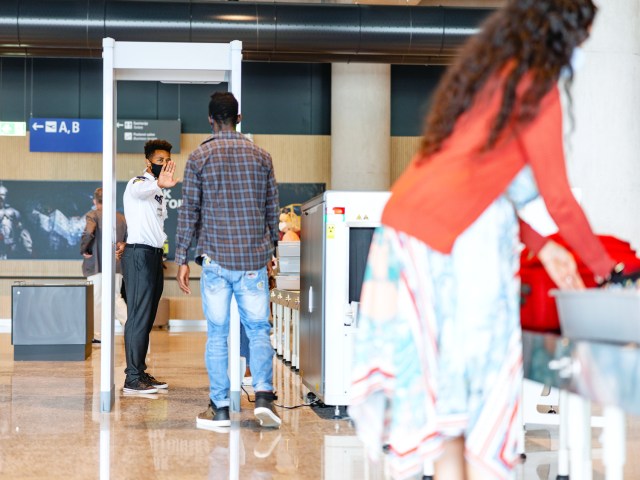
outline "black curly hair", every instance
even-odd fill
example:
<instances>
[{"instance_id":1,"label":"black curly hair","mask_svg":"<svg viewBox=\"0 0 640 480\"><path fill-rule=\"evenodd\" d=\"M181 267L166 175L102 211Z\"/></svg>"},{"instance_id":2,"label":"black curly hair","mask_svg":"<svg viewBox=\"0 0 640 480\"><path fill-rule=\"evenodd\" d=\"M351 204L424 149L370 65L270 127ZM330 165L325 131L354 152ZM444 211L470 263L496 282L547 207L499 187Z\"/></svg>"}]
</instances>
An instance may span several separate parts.
<instances>
[{"instance_id":1,"label":"black curly hair","mask_svg":"<svg viewBox=\"0 0 640 480\"><path fill-rule=\"evenodd\" d=\"M151 140L146 142L144 148L145 154L145 158L150 159L155 151L160 150L171 152L172 146L168 141L159 139Z\"/></svg>"},{"instance_id":2,"label":"black curly hair","mask_svg":"<svg viewBox=\"0 0 640 480\"><path fill-rule=\"evenodd\" d=\"M238 104L237 100L233 94L229 92L216 92L211 95L211 99L209 105L209 116L217 123L221 125L230 125L235 126L238 122Z\"/></svg>"},{"instance_id":3,"label":"black curly hair","mask_svg":"<svg viewBox=\"0 0 640 480\"><path fill-rule=\"evenodd\" d=\"M558 81L562 69L567 67L569 74L568 84L573 76L570 61L573 50L587 38L597 10L592 0L510 0L505 7L492 14L485 22L481 32L466 44L456 62L444 75L435 93L430 112L427 117L419 162L428 161L429 156L440 150L443 143L450 135L458 118L470 108L476 95L491 76L509 64L504 83L501 107L494 120L484 148L489 149L494 145L502 131L515 114L516 122L528 122L535 117L541 100ZM523 76L530 72L532 76L531 85L524 93L516 109L516 89Z\"/></svg>"}]
</instances>

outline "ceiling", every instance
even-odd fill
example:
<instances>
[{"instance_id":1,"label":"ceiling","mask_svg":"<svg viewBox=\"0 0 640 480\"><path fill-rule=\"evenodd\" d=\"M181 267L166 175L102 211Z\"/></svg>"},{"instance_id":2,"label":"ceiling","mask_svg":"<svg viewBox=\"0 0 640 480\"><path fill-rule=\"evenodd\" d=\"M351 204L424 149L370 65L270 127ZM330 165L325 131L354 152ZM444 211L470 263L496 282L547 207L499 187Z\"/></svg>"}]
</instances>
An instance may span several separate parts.
<instances>
[{"instance_id":1,"label":"ceiling","mask_svg":"<svg viewBox=\"0 0 640 480\"><path fill-rule=\"evenodd\" d=\"M224 43L233 40L243 40L243 59L252 61L331 62L354 62L434 65L449 64L464 41L476 32L481 21L496 8L504 4L506 0L362 0L232 0L228 1L190 0L55 0L48 4L42 0L0 0L0 24L7 27L0 34L0 56L65 57L100 57L102 40L105 36L125 41Z\"/></svg>"},{"instance_id":2,"label":"ceiling","mask_svg":"<svg viewBox=\"0 0 640 480\"><path fill-rule=\"evenodd\" d=\"M473 8L495 8L500 7L506 4L508 0L278 0L274 2L273 0L238 0L243 3L285 3L308 4L316 3L331 4L355 4L388 5L399 6L403 5L422 6L439 6L450 7ZM118 0L121 1L145 1L157 3L160 2L182 2L186 0ZM230 1L239 1L237 0L227 0Z\"/></svg>"}]
</instances>

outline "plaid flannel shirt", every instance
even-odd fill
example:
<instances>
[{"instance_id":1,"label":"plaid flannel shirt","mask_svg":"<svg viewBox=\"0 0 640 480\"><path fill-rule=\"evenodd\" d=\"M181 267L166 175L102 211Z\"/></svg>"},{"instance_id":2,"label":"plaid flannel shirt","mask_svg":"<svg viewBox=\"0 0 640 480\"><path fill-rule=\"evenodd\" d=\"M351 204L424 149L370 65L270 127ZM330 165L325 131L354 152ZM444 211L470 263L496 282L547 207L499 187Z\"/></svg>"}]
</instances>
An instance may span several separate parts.
<instances>
[{"instance_id":1,"label":"plaid flannel shirt","mask_svg":"<svg viewBox=\"0 0 640 480\"><path fill-rule=\"evenodd\" d=\"M175 261L177 265L188 264L187 253L193 237L197 239L196 256L207 255L218 264L229 270L244 271L262 268L271 260L273 249L279 238L279 211L278 190L270 154L248 140L239 132L229 131L216 133L190 154L185 169L183 184L183 202L179 209L176 242Z\"/></svg>"}]
</instances>

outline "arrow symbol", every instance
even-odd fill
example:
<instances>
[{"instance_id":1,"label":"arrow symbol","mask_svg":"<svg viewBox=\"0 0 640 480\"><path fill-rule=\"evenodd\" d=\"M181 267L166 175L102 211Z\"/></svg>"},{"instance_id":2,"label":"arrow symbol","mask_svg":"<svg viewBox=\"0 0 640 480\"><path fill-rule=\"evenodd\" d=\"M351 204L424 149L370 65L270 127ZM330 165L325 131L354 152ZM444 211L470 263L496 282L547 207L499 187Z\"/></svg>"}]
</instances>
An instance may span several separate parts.
<instances>
[{"instance_id":1,"label":"arrow symbol","mask_svg":"<svg viewBox=\"0 0 640 480\"><path fill-rule=\"evenodd\" d=\"M44 125L39 124L36 122L34 122L32 126L34 130L38 131L37 130L45 127L44 126Z\"/></svg>"},{"instance_id":2,"label":"arrow symbol","mask_svg":"<svg viewBox=\"0 0 640 480\"><path fill-rule=\"evenodd\" d=\"M123 123L119 123L117 122L116 124L117 128L123 127L124 125Z\"/></svg>"}]
</instances>

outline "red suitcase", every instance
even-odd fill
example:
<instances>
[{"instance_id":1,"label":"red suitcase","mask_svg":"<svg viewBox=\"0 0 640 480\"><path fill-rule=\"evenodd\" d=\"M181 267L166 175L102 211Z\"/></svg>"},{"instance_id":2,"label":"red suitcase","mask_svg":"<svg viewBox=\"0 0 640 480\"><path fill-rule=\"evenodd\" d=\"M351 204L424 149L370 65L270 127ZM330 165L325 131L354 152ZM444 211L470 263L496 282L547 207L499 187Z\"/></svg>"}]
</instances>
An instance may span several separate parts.
<instances>
[{"instance_id":1,"label":"red suitcase","mask_svg":"<svg viewBox=\"0 0 640 480\"><path fill-rule=\"evenodd\" d=\"M546 332L560 332L560 326L554 298L549 295L549 290L556 288L554 283L547 274L539 260L534 256L530 258L530 252L526 247L521 256L521 323L523 329ZM640 270L640 261L628 243L611 236L599 236L600 240L611 257L617 262L624 262L626 271L635 271ZM594 276L582 261L576 256L579 272L587 288L596 286ZM552 235L551 239L564 246L570 251L575 254L558 235Z\"/></svg>"}]
</instances>

